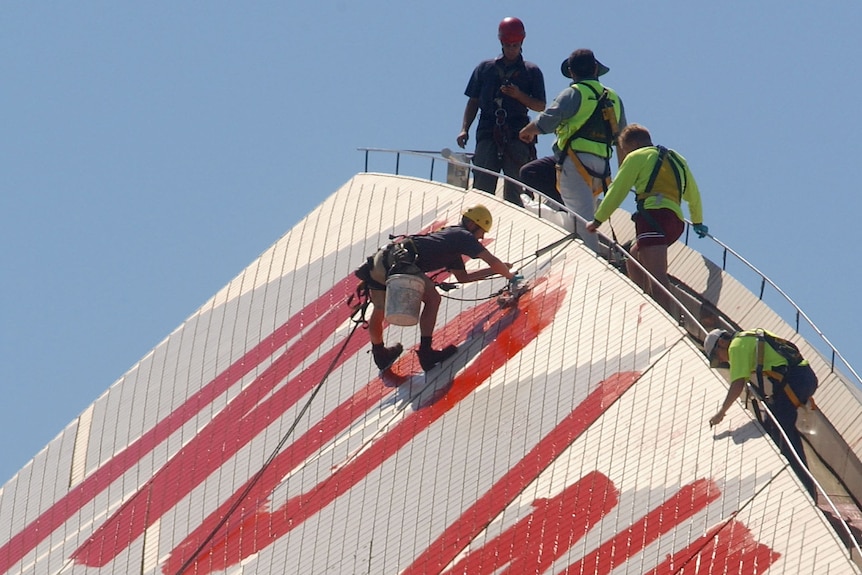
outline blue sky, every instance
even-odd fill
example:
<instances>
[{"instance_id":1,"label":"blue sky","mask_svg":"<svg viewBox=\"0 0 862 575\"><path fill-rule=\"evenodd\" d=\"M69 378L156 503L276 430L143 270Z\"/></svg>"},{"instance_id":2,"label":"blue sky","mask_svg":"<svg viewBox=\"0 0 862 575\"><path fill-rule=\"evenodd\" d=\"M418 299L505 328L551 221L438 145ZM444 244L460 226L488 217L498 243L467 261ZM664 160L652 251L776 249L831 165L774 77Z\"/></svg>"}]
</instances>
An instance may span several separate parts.
<instances>
[{"instance_id":1,"label":"blue sky","mask_svg":"<svg viewBox=\"0 0 862 575\"><path fill-rule=\"evenodd\" d=\"M0 206L3 280L0 284L0 386L0 484L6 481L127 370L313 208L365 166L359 148L454 149L466 98L462 95L471 70L481 60L499 54L495 28L502 17L516 15L526 22L525 57L543 68L549 100L566 86L558 64L574 48L590 47L612 71L603 79L623 96L629 120L649 126L656 141L680 151L689 161L703 194L705 219L712 232L778 283L859 372L862 367L857 227L862 205L853 175L860 122L849 99L860 89L862 3L788 4L772 0L753 3L623 2L606 9L583 2L528 8L522 1L352 2L324 0L302 5L275 2L3 3L0 7L0 132ZM550 152L551 136L540 138L539 154Z\"/></svg>"}]
</instances>

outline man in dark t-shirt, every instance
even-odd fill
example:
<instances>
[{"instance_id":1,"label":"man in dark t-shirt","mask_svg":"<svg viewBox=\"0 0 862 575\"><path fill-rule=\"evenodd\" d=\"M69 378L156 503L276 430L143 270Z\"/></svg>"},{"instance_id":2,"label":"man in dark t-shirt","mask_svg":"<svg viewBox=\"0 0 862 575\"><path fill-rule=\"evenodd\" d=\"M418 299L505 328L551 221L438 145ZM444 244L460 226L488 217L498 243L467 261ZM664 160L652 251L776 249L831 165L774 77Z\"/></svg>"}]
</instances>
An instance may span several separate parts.
<instances>
[{"instance_id":1,"label":"man in dark t-shirt","mask_svg":"<svg viewBox=\"0 0 862 575\"><path fill-rule=\"evenodd\" d=\"M505 175L517 179L521 166L536 158L535 142L522 142L517 134L530 121L528 110L539 112L545 109L546 98L543 74L538 66L523 59L522 44L526 35L524 25L518 18L507 17L497 26L502 55L482 62L473 70L464 93L469 98L463 114L461 130L456 139L458 146L464 149L469 138L470 128L478 113L479 119L476 131L476 148L472 160L474 165L498 173L502 170ZM473 188L495 194L498 177L494 175L474 170ZM521 206L520 187L506 181L503 193L506 200Z\"/></svg>"},{"instance_id":2,"label":"man in dark t-shirt","mask_svg":"<svg viewBox=\"0 0 862 575\"><path fill-rule=\"evenodd\" d=\"M447 269L461 283L476 281L497 274L516 282L516 277L510 270L511 265L503 262L487 250L479 241L491 229L492 217L488 209L482 205L475 205L464 211L459 225L451 226L429 234L408 236L380 249L373 257L373 265L369 273L374 283L369 285L373 310L368 320L368 327L375 364L382 370L388 368L404 350L400 343L390 347L384 346L384 315L386 294L385 287L387 278L400 263L394 254L408 252L409 264L417 268L425 283L422 299L423 305L419 320L420 330L420 346L417 352L423 370L428 371L454 354L458 349L451 345L441 350L432 349L431 343L441 299L434 283L426 273ZM470 272L466 272L463 257L485 260L489 267Z\"/></svg>"}]
</instances>

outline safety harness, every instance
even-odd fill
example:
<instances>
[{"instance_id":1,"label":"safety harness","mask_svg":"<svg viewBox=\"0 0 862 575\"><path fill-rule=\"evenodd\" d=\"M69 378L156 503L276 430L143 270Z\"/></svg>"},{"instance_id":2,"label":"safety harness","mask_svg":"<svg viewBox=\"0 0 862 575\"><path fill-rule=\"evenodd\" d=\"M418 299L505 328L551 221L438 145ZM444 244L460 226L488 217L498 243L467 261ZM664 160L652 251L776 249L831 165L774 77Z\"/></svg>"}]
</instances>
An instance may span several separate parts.
<instances>
[{"instance_id":1,"label":"safety harness","mask_svg":"<svg viewBox=\"0 0 862 575\"><path fill-rule=\"evenodd\" d=\"M757 338L756 351L756 373L758 389L763 397L767 397L764 375L775 385L779 386L785 393L793 405L798 409L803 404L791 387L783 382L788 369L801 365L805 362L797 346L791 341L773 335L760 328L751 332L745 332L737 335L748 336L753 336ZM764 349L767 344L787 361L787 365L774 367L769 370L764 370Z\"/></svg>"},{"instance_id":2,"label":"safety harness","mask_svg":"<svg viewBox=\"0 0 862 575\"><path fill-rule=\"evenodd\" d=\"M493 132L494 140L497 146L498 159L502 159L505 154L506 148L510 139L510 135L507 123L508 114L506 110L503 106L503 95L498 87L497 96L494 100L495 106L495 122ZM500 82L500 87L507 85L511 83L511 78L518 72L526 69L522 60L518 66L511 67L507 71L498 61L495 66Z\"/></svg>"},{"instance_id":3,"label":"safety harness","mask_svg":"<svg viewBox=\"0 0 862 575\"><path fill-rule=\"evenodd\" d=\"M418 274L422 272L416 264L419 257L418 250L411 236L390 236L391 242L381 249L382 263L388 277L393 274ZM357 288L357 295L363 294L367 296L368 289L379 290L385 290L386 286L373 279L371 272L374 267L377 252L367 257L365 262L354 271L354 275L361 281Z\"/></svg>"},{"instance_id":4,"label":"safety harness","mask_svg":"<svg viewBox=\"0 0 862 575\"><path fill-rule=\"evenodd\" d=\"M608 190L611 178L610 158L612 153L612 146L619 134L619 129L613 102L610 98L610 92L604 87L601 94L594 88L587 83L577 82L576 85L588 87L595 97L596 106L591 114L587 119L566 141L563 147L565 154L561 154L557 164L557 187L559 191L559 175L563 161L568 156L580 174L591 188L595 197ZM572 142L579 138L605 144L607 148L603 172L599 172L591 169L583 163L571 146Z\"/></svg>"},{"instance_id":5,"label":"safety harness","mask_svg":"<svg viewBox=\"0 0 862 575\"><path fill-rule=\"evenodd\" d=\"M656 147L659 153L649 179L643 191L636 196L636 211L631 218L634 219L638 214L647 221L652 228L657 232L663 235L664 231L662 227L654 217L650 214L650 210L645 208L645 202L650 197L664 195L660 192L653 191L653 187L666 158L670 157L669 164L673 173L679 193L679 201L681 202L685 192L687 184L681 162L674 152L663 146L659 145Z\"/></svg>"}]
</instances>

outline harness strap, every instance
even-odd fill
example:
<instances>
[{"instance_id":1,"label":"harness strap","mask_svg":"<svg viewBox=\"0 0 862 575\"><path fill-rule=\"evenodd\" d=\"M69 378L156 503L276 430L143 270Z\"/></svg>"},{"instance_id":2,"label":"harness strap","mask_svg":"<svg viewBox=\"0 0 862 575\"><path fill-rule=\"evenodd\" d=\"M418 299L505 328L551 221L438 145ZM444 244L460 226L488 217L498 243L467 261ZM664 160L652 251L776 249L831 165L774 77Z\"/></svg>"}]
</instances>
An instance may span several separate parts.
<instances>
[{"instance_id":1,"label":"harness strap","mask_svg":"<svg viewBox=\"0 0 862 575\"><path fill-rule=\"evenodd\" d=\"M657 147L659 154L650 176L648 182L640 196L644 198L650 195L656 179L667 154L669 150L665 147L660 145L655 147Z\"/></svg>"},{"instance_id":2,"label":"harness strap","mask_svg":"<svg viewBox=\"0 0 862 575\"><path fill-rule=\"evenodd\" d=\"M494 140L497 145L498 155L498 159L503 159L510 137L507 122L508 113L503 106L503 96L501 92L499 96L493 99L496 106L495 113L495 122L493 130L493 136ZM526 66L522 64L517 66L512 67L507 70L497 62L494 66L497 72L501 87L511 80L512 77L521 70L526 70Z\"/></svg>"},{"instance_id":3,"label":"harness strap","mask_svg":"<svg viewBox=\"0 0 862 575\"><path fill-rule=\"evenodd\" d=\"M573 163L587 184L591 187L594 196L607 192L611 179L610 158L612 151L612 145L618 135L619 128L613 106L604 106L608 98L609 91L605 88L601 94L589 84L578 82L578 86L584 86L592 92L596 98L596 107L583 126L573 133L565 143L562 149L572 159ZM605 122L607 154L604 171L599 173L585 166L571 147L572 142L581 135L583 129L598 112ZM561 155L557 165L558 170L557 188L559 192L559 174L565 155ZM596 186L595 179L600 179L601 189Z\"/></svg>"},{"instance_id":4,"label":"harness strap","mask_svg":"<svg viewBox=\"0 0 862 575\"><path fill-rule=\"evenodd\" d=\"M593 92L597 99L596 110L600 111L602 119L605 119L607 156L606 160L607 164L606 170L609 175L610 169L609 160L612 153L612 146L619 135L619 128L618 123L613 105L607 106L606 104L610 95L606 87L600 95L591 85L582 83ZM567 144L571 144L571 139Z\"/></svg>"},{"instance_id":5,"label":"harness strap","mask_svg":"<svg viewBox=\"0 0 862 575\"><path fill-rule=\"evenodd\" d=\"M766 396L763 379L764 374L776 384L780 384L782 389L790 401L798 410L803 404L790 386L783 382L784 377L784 373L777 371L763 369L765 342L766 344L765 333L761 328L755 331L757 337L756 360L757 362L756 371L760 393Z\"/></svg>"},{"instance_id":6,"label":"harness strap","mask_svg":"<svg viewBox=\"0 0 862 575\"><path fill-rule=\"evenodd\" d=\"M760 393L764 396L766 396L765 388L763 378L764 345L764 340L758 334L756 350L756 377Z\"/></svg>"},{"instance_id":7,"label":"harness strap","mask_svg":"<svg viewBox=\"0 0 862 575\"><path fill-rule=\"evenodd\" d=\"M655 147L657 147L659 154L649 179L642 194L639 194L636 200L636 212L642 216L656 232L664 235L664 231L662 227L654 217L649 212L645 207L645 200L652 195L651 193L656 179L668 152L666 147L660 145Z\"/></svg>"},{"instance_id":8,"label":"harness strap","mask_svg":"<svg viewBox=\"0 0 862 575\"><path fill-rule=\"evenodd\" d=\"M685 176L684 171L682 168L681 162L677 156L676 152L671 150L669 154L670 164L676 181L677 187L680 191L680 199L681 201L687 188L687 182L684 180Z\"/></svg>"},{"instance_id":9,"label":"harness strap","mask_svg":"<svg viewBox=\"0 0 862 575\"><path fill-rule=\"evenodd\" d=\"M784 385L783 388L787 396L791 402L798 410L803 404L795 393L790 387L789 385Z\"/></svg>"},{"instance_id":10,"label":"harness strap","mask_svg":"<svg viewBox=\"0 0 862 575\"><path fill-rule=\"evenodd\" d=\"M590 85L583 82L577 82L577 86L583 86L587 88L592 92L596 99L596 106L583 125L578 128L569 138L565 143L563 149L568 149L576 138L582 136L584 129L596 115L598 113L605 122L605 138L604 142L607 147L607 151L608 161L611 154L613 143L619 134L619 129L613 105L609 106L605 105L608 100L609 93L606 87L601 94L594 88Z\"/></svg>"},{"instance_id":11,"label":"harness strap","mask_svg":"<svg viewBox=\"0 0 862 575\"><path fill-rule=\"evenodd\" d=\"M592 170L585 165L571 147L567 147L567 153L573 164L585 181L590 187L594 196L597 196L604 192L606 192L610 184L610 168L609 163L606 159L605 166L605 173L599 173ZM559 176L562 167L559 163L557 166L557 189L559 192Z\"/></svg>"},{"instance_id":12,"label":"harness strap","mask_svg":"<svg viewBox=\"0 0 862 575\"><path fill-rule=\"evenodd\" d=\"M419 268L415 265L419 258L419 252L413 240L409 235L389 244L384 248L382 261L387 273L387 276L393 273L419 273Z\"/></svg>"}]
</instances>

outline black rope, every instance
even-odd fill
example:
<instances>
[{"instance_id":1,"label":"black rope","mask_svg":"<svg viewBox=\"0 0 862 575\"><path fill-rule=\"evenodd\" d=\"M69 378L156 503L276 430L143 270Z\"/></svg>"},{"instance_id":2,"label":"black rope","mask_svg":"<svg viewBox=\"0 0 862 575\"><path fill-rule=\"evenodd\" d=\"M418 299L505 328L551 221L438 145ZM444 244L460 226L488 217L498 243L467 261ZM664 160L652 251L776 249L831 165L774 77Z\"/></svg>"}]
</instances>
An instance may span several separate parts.
<instances>
[{"instance_id":1,"label":"black rope","mask_svg":"<svg viewBox=\"0 0 862 575\"><path fill-rule=\"evenodd\" d=\"M353 319L354 324L344 342L321 379L315 386L311 394L287 431L259 471L253 476L246 487L228 511L199 546L195 550L189 559L185 561L175 575L182 575L200 555L204 549L214 538L219 531L236 511L260 479L291 436L325 382L333 371L336 364L346 348L357 328L365 322L364 315L369 301L366 299L354 308L351 319L359 312L359 319Z\"/></svg>"},{"instance_id":2,"label":"black rope","mask_svg":"<svg viewBox=\"0 0 862 575\"><path fill-rule=\"evenodd\" d=\"M519 263L523 262L529 258L538 258L566 242L571 241L577 238L577 234L573 232L533 252L512 263ZM508 290L508 285L496 291L485 297L471 298L458 298L441 294L441 297L454 301L471 302L487 301L501 295ZM446 292L450 291L456 288L457 284L446 282L435 282L435 286ZM498 274L494 274L477 281L483 281L503 277ZM431 281L445 270L442 270L430 277Z\"/></svg>"},{"instance_id":3,"label":"black rope","mask_svg":"<svg viewBox=\"0 0 862 575\"><path fill-rule=\"evenodd\" d=\"M369 298L358 290L356 294L351 295L348 305L352 303L354 297L359 296L360 302L354 306L351 316L354 324L350 332L321 379L315 386L312 392L293 422L263 465L248 483L245 488L224 516L178 570L175 575L183 575L237 510L261 478L291 436L306 413L325 382L331 374L336 364L349 343L357 328L361 325L366 325L365 312L369 304ZM576 234L572 233L559 239L529 255L522 258L513 263L519 263L529 258L538 258L562 244L575 238ZM509 286L506 286L485 298L465 299L459 301L485 301L499 296L507 290ZM455 289L455 284L441 282L435 284L446 292ZM495 274L482 279L487 280L502 276ZM432 281L443 270L431 277ZM460 299L443 296L452 299Z\"/></svg>"}]
</instances>

